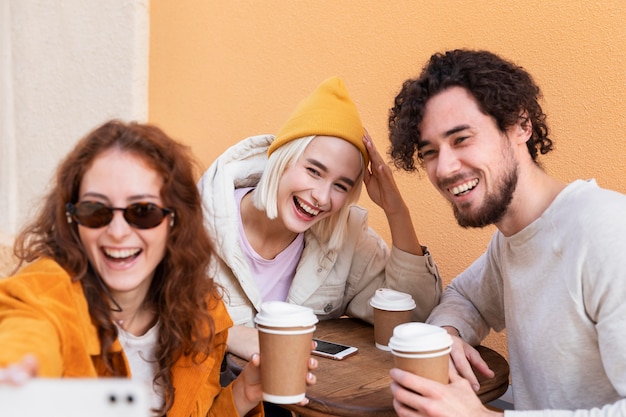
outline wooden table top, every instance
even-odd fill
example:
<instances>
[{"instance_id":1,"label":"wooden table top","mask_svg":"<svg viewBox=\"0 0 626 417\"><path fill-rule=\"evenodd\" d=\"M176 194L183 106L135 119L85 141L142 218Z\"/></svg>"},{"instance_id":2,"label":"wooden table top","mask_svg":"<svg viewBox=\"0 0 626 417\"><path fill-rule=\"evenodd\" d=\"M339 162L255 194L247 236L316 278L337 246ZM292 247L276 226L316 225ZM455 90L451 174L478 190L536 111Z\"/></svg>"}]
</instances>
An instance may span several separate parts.
<instances>
[{"instance_id":1,"label":"wooden table top","mask_svg":"<svg viewBox=\"0 0 626 417\"><path fill-rule=\"evenodd\" d=\"M375 348L373 326L358 319L344 318L340 319L320 321L317 325L314 337L360 348L357 353L340 361L316 356L320 365L315 372L318 383L308 387L306 396L310 401L306 407L294 405L282 405L302 416L310 417L331 416L353 417L374 416L381 417L396 416L392 404L389 371L394 365L392 353ZM481 385L478 395L483 403L490 402L504 394L508 387L509 368L506 360L498 353L484 346L479 346L478 350L483 358L497 375L491 379L486 379L479 374L478 378Z\"/></svg>"}]
</instances>

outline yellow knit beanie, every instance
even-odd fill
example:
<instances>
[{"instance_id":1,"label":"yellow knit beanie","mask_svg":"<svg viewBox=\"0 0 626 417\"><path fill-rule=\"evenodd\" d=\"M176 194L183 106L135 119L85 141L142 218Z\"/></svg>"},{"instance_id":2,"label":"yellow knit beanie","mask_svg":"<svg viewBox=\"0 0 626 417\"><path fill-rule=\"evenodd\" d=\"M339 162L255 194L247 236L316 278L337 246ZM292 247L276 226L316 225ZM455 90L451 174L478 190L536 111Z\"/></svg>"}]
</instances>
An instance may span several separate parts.
<instances>
[{"instance_id":1,"label":"yellow knit beanie","mask_svg":"<svg viewBox=\"0 0 626 417\"><path fill-rule=\"evenodd\" d=\"M354 103L350 98L342 81L337 77L331 77L320 84L312 94L300 102L288 120L279 131L268 150L268 157L275 150L289 141L312 135L329 136L341 138L355 145L363 155L365 167L368 166L369 158L367 150L363 142L363 138L365 131Z\"/></svg>"}]
</instances>

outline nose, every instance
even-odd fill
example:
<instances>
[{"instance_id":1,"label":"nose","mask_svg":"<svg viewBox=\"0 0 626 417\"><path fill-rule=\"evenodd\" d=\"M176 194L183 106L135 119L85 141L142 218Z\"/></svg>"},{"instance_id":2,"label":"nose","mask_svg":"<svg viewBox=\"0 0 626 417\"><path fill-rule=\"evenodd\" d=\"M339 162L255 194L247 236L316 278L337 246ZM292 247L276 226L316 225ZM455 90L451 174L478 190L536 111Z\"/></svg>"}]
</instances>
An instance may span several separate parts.
<instances>
[{"instance_id":1,"label":"nose","mask_svg":"<svg viewBox=\"0 0 626 417\"><path fill-rule=\"evenodd\" d=\"M314 188L312 193L313 203L317 203L321 207L326 207L330 201L330 194L332 185L325 182L321 182L318 186Z\"/></svg>"},{"instance_id":2,"label":"nose","mask_svg":"<svg viewBox=\"0 0 626 417\"><path fill-rule=\"evenodd\" d=\"M107 233L116 239L120 239L124 237L130 233L131 227L123 216L123 212L119 210L115 210L113 215L113 219L111 221L107 226Z\"/></svg>"},{"instance_id":3,"label":"nose","mask_svg":"<svg viewBox=\"0 0 626 417\"><path fill-rule=\"evenodd\" d=\"M438 178L446 178L459 171L461 167L460 161L453 149L446 146L442 146L438 152L436 170L436 174Z\"/></svg>"}]
</instances>

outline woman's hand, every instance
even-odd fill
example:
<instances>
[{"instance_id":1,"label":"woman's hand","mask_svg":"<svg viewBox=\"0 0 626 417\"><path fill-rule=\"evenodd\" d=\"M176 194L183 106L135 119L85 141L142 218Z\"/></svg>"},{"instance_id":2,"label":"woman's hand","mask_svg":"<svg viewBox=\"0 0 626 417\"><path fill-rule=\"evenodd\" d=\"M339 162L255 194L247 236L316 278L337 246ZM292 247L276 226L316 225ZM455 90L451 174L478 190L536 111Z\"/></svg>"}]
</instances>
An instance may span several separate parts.
<instances>
[{"instance_id":1,"label":"woman's hand","mask_svg":"<svg viewBox=\"0 0 626 417\"><path fill-rule=\"evenodd\" d=\"M467 380L458 375L452 367L450 371L450 384L443 384L394 368L389 372L392 379L391 390L393 397L393 405L396 412L400 417L426 416L433 417L471 416L475 417L486 416L502 416L503 414L492 411L484 407Z\"/></svg>"},{"instance_id":2,"label":"woman's hand","mask_svg":"<svg viewBox=\"0 0 626 417\"><path fill-rule=\"evenodd\" d=\"M365 169L364 181L369 196L372 201L383 209L387 215L391 215L398 211L406 208L405 203L397 186L391 169L385 162L382 156L378 151L373 142L367 130L362 140L368 151L370 158L370 166Z\"/></svg>"},{"instance_id":3,"label":"woman's hand","mask_svg":"<svg viewBox=\"0 0 626 417\"><path fill-rule=\"evenodd\" d=\"M10 365L5 368L0 368L0 384L4 384L21 385L31 378L38 376L38 362L34 355L25 355L21 361Z\"/></svg>"},{"instance_id":4,"label":"woman's hand","mask_svg":"<svg viewBox=\"0 0 626 417\"><path fill-rule=\"evenodd\" d=\"M260 368L261 356L255 352L240 374L233 383L233 393L238 411L241 416L246 414L262 400L263 394L261 382ZM308 367L309 371L306 376L306 381L307 385L312 385L316 383L316 378L312 371L318 368L318 361L311 356L308 361ZM298 405L304 406L310 401L305 397ZM315 342L312 342L312 350L314 347Z\"/></svg>"},{"instance_id":5,"label":"woman's hand","mask_svg":"<svg viewBox=\"0 0 626 417\"><path fill-rule=\"evenodd\" d=\"M364 182L370 199L384 210L390 229L393 245L400 250L422 257L423 252L413 225L409 209L404 201L395 181L392 171L376 148L367 130L363 139L370 157L370 167L366 167L364 175Z\"/></svg>"},{"instance_id":6,"label":"woman's hand","mask_svg":"<svg viewBox=\"0 0 626 417\"><path fill-rule=\"evenodd\" d=\"M229 329L227 345L227 351L243 359L249 359L255 352L259 352L259 339L258 330L253 327L248 327L244 325L235 325Z\"/></svg>"},{"instance_id":7,"label":"woman's hand","mask_svg":"<svg viewBox=\"0 0 626 417\"><path fill-rule=\"evenodd\" d=\"M236 406L240 416L244 416L262 400L262 391L260 371L260 355L255 352L241 372L233 382L233 394Z\"/></svg>"}]
</instances>

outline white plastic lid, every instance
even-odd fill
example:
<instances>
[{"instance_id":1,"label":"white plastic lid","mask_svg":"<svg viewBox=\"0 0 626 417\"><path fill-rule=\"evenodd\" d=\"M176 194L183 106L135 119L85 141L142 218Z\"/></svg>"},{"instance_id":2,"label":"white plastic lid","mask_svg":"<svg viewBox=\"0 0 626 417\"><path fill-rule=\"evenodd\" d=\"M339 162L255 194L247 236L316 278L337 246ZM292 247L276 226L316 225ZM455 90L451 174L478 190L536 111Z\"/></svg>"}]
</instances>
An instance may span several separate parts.
<instances>
[{"instance_id":1,"label":"white plastic lid","mask_svg":"<svg viewBox=\"0 0 626 417\"><path fill-rule=\"evenodd\" d=\"M452 344L452 339L445 329L440 327L419 322L411 322L398 325L395 327L391 338L388 345L392 351L411 352L425 352L449 348Z\"/></svg>"},{"instance_id":2,"label":"white plastic lid","mask_svg":"<svg viewBox=\"0 0 626 417\"><path fill-rule=\"evenodd\" d=\"M269 327L288 327L311 326L319 321L311 308L280 301L270 301L262 304L261 309L254 319L255 323Z\"/></svg>"},{"instance_id":3,"label":"white plastic lid","mask_svg":"<svg viewBox=\"0 0 626 417\"><path fill-rule=\"evenodd\" d=\"M400 292L392 289L384 288L376 289L375 295L370 300L370 305L375 308L382 310L395 311L400 311L411 310L415 308L416 304L411 295L407 293Z\"/></svg>"}]
</instances>

